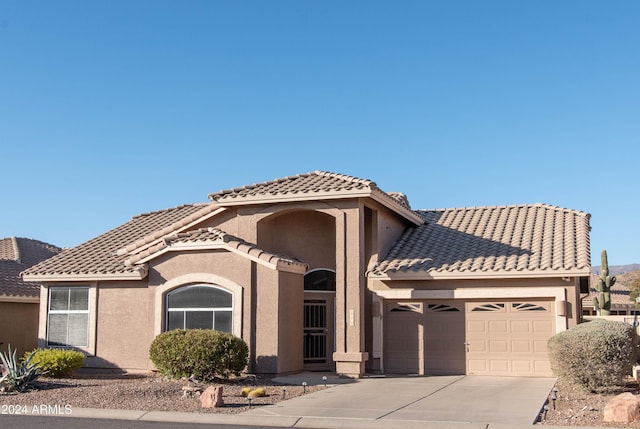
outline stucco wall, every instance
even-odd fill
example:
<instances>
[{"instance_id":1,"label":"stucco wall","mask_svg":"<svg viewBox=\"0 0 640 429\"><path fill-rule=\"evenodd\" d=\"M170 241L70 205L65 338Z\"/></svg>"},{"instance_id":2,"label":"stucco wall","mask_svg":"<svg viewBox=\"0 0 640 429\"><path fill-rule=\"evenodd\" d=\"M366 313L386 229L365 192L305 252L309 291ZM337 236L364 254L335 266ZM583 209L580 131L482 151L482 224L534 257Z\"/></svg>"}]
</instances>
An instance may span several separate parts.
<instances>
[{"instance_id":1,"label":"stucco wall","mask_svg":"<svg viewBox=\"0 0 640 429\"><path fill-rule=\"evenodd\" d=\"M148 358L148 351L153 339L153 302L150 291L144 282L104 282L98 284L97 324L96 339L96 356L88 358L86 364L91 367L106 368L116 367L131 370L147 370L153 368Z\"/></svg>"},{"instance_id":2,"label":"stucco wall","mask_svg":"<svg viewBox=\"0 0 640 429\"><path fill-rule=\"evenodd\" d=\"M0 302L0 342L5 343L0 346L0 350L5 351L10 343L12 350L17 350L17 354L20 355L37 347L38 341L39 303L20 303Z\"/></svg>"},{"instance_id":3,"label":"stucco wall","mask_svg":"<svg viewBox=\"0 0 640 429\"><path fill-rule=\"evenodd\" d=\"M260 222L258 229L258 246L268 251L295 257L309 265L309 269L320 268L335 269L335 249L336 245L335 234L335 219L328 215L307 210L278 215Z\"/></svg>"}]
</instances>

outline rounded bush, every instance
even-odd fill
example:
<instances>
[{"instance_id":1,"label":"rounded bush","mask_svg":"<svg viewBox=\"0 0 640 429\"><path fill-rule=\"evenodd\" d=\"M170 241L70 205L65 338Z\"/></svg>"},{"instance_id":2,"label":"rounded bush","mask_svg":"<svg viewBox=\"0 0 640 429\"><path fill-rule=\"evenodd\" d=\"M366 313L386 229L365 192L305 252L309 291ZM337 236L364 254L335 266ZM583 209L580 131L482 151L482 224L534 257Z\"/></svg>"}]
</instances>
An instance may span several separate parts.
<instances>
[{"instance_id":1,"label":"rounded bush","mask_svg":"<svg viewBox=\"0 0 640 429\"><path fill-rule=\"evenodd\" d=\"M557 334L548 340L548 351L552 369L557 376L562 378L572 384L584 387L592 391L601 391L620 384L631 372L636 359L636 351L638 339L633 327L626 323L600 319L595 319Z\"/></svg>"},{"instance_id":2,"label":"rounded bush","mask_svg":"<svg viewBox=\"0 0 640 429\"><path fill-rule=\"evenodd\" d=\"M56 378L67 377L71 376L73 372L83 366L86 356L79 351L63 349L35 349L32 353L31 363L35 365L45 372L46 376ZM26 358L31 352L25 355Z\"/></svg>"},{"instance_id":3,"label":"rounded bush","mask_svg":"<svg viewBox=\"0 0 640 429\"><path fill-rule=\"evenodd\" d=\"M231 375L239 375L246 367L248 360L248 347L242 339L236 337L231 334L212 330L173 330L158 335L154 340L150 348L150 358L160 373L169 377L175 378L192 377L200 381L211 381L218 377L227 378Z\"/></svg>"}]
</instances>

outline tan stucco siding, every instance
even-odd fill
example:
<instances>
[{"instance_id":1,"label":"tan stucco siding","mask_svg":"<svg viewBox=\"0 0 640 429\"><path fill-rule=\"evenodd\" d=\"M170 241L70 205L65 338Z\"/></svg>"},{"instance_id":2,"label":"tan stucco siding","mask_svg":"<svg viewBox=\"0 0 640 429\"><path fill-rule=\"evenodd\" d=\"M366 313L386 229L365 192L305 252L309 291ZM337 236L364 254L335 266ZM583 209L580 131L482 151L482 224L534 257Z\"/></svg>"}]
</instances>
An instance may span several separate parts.
<instances>
[{"instance_id":1,"label":"tan stucco siding","mask_svg":"<svg viewBox=\"0 0 640 429\"><path fill-rule=\"evenodd\" d=\"M9 345L11 345L12 350L17 350L18 355L22 355L26 351L32 350L38 346L38 335L39 303L26 303L0 302L0 341L4 344L0 345L0 350L6 352Z\"/></svg>"},{"instance_id":2,"label":"tan stucco siding","mask_svg":"<svg viewBox=\"0 0 640 429\"><path fill-rule=\"evenodd\" d=\"M407 227L407 225L393 213L381 207L381 209L377 211L377 253L381 259L386 255Z\"/></svg>"},{"instance_id":3,"label":"tan stucco siding","mask_svg":"<svg viewBox=\"0 0 640 429\"><path fill-rule=\"evenodd\" d=\"M278 315L280 330L278 338L278 373L301 371L303 367L303 314L304 303L303 278L301 274L287 273L280 273L280 281L279 293L280 297Z\"/></svg>"},{"instance_id":4,"label":"tan stucco siding","mask_svg":"<svg viewBox=\"0 0 640 429\"><path fill-rule=\"evenodd\" d=\"M149 348L153 339L153 302L151 292L144 282L131 283L119 282L104 282L98 284L97 292L98 296L96 332L96 356L87 359L87 366L103 368L117 367L132 370L146 370L151 369L152 365L148 358Z\"/></svg>"},{"instance_id":5,"label":"tan stucco siding","mask_svg":"<svg viewBox=\"0 0 640 429\"><path fill-rule=\"evenodd\" d=\"M281 214L264 220L258 224L258 246L268 251L294 257L308 264L309 269L320 268L335 269L335 220L332 216L307 210Z\"/></svg>"}]
</instances>

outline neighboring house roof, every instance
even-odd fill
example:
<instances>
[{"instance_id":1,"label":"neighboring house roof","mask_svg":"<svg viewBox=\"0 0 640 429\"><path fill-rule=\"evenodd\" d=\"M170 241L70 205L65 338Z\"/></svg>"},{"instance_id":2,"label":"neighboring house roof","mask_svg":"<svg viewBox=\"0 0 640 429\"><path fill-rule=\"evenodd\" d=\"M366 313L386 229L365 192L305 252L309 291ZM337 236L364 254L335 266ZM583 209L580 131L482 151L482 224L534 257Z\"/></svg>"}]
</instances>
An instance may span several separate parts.
<instances>
[{"instance_id":1,"label":"neighboring house roof","mask_svg":"<svg viewBox=\"0 0 640 429\"><path fill-rule=\"evenodd\" d=\"M59 253L61 249L53 245L36 240L25 238L19 238L14 237L0 239L0 300L4 297L30 297L34 298L39 297L39 285L35 283L23 281L19 274L25 269L49 258Z\"/></svg>"},{"instance_id":2,"label":"neighboring house roof","mask_svg":"<svg viewBox=\"0 0 640 429\"><path fill-rule=\"evenodd\" d=\"M287 271L306 272L308 265L296 259L265 251L250 243L216 228L202 228L197 230L168 236L158 244L130 257L124 262L127 266L144 263L167 252L176 251L214 249L224 249L244 256L264 265Z\"/></svg>"},{"instance_id":3,"label":"neighboring house roof","mask_svg":"<svg viewBox=\"0 0 640 429\"><path fill-rule=\"evenodd\" d=\"M443 278L472 278L503 275L512 277L574 275L588 275L590 271L589 226L590 214L538 203L533 205L523 205L444 209L419 211L426 223L415 228L408 228L387 255L369 271L369 278L414 278L418 279Z\"/></svg>"},{"instance_id":4,"label":"neighboring house roof","mask_svg":"<svg viewBox=\"0 0 640 429\"><path fill-rule=\"evenodd\" d=\"M146 267L140 266L126 266L124 262L127 256L117 254L118 250L141 239L171 226L195 213L200 211L208 205L200 204L190 204L164 210L141 214L134 217L128 222L109 231L74 248L66 249L56 256L24 271L23 277L28 280L86 280L107 277L111 279L142 279L147 275Z\"/></svg>"},{"instance_id":5,"label":"neighboring house roof","mask_svg":"<svg viewBox=\"0 0 640 429\"><path fill-rule=\"evenodd\" d=\"M319 170L311 172L227 190L223 190L209 195L210 200L221 206L243 205L295 201L336 199L362 197L368 197L377 201L413 223L418 225L423 222L419 215L411 210L406 195L399 193L387 193L381 190L374 181Z\"/></svg>"}]
</instances>

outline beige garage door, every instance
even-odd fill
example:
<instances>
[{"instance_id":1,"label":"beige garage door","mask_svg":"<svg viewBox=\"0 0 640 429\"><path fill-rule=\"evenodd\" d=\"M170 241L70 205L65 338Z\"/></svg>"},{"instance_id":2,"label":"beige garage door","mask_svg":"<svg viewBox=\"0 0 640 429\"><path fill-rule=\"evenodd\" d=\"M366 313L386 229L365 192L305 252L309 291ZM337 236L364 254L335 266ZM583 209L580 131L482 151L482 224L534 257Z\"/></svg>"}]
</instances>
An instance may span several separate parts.
<instances>
[{"instance_id":1,"label":"beige garage door","mask_svg":"<svg viewBox=\"0 0 640 429\"><path fill-rule=\"evenodd\" d=\"M440 375L465 373L465 344L464 303L452 301L421 301L415 302L387 301L385 315L385 372L390 373Z\"/></svg>"},{"instance_id":2,"label":"beige garage door","mask_svg":"<svg viewBox=\"0 0 640 429\"><path fill-rule=\"evenodd\" d=\"M422 302L402 302L389 301L385 302L384 369L386 373L399 374L423 374L424 358L423 323L424 316L423 311L424 307Z\"/></svg>"},{"instance_id":3,"label":"beige garage door","mask_svg":"<svg viewBox=\"0 0 640 429\"><path fill-rule=\"evenodd\" d=\"M547 339L555 333L553 301L518 300L507 301L466 302L466 311L467 373L479 375L533 376L552 376L547 353Z\"/></svg>"}]
</instances>

